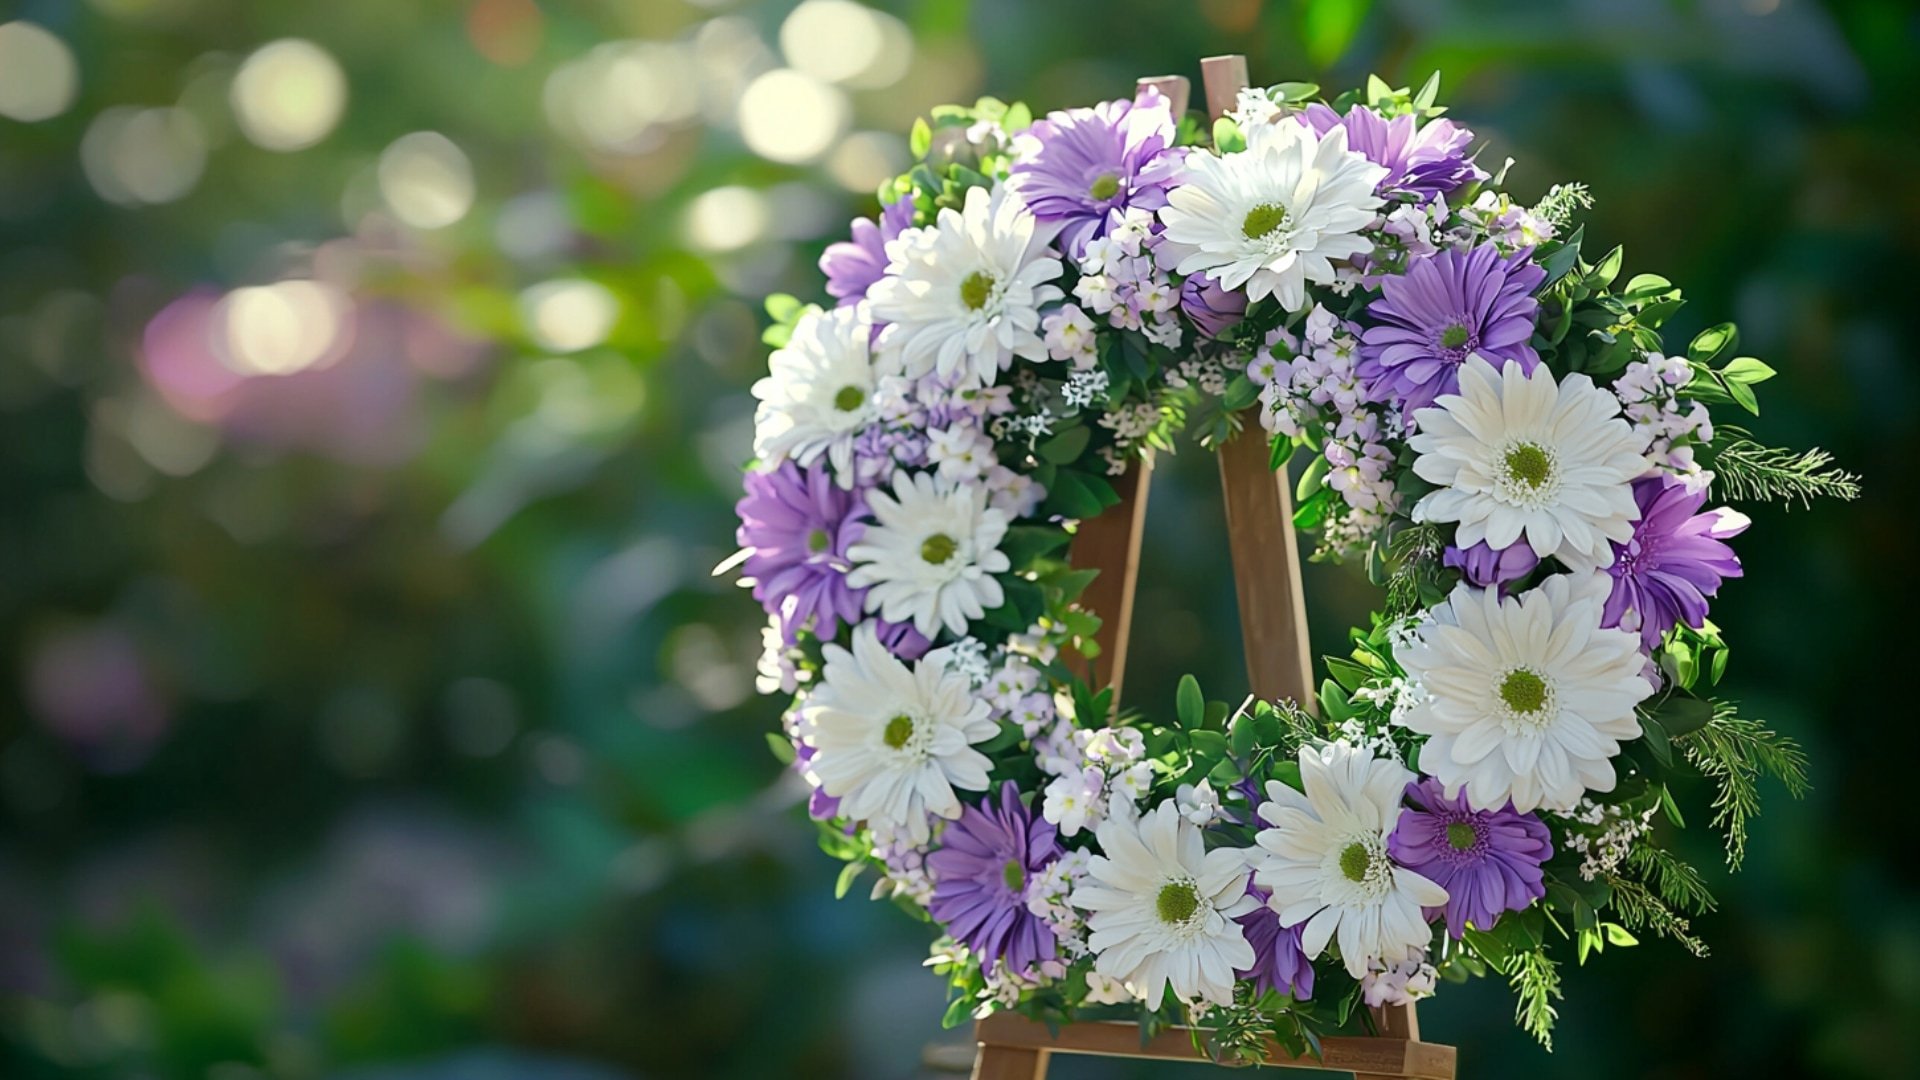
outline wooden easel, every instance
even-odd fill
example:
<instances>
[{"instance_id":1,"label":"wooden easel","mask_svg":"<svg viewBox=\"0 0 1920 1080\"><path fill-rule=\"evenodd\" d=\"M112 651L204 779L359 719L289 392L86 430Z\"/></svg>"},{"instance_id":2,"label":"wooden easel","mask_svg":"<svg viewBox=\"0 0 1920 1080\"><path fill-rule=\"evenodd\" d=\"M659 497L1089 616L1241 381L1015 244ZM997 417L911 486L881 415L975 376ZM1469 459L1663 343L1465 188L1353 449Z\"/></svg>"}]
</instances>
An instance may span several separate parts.
<instances>
[{"instance_id":1,"label":"wooden easel","mask_svg":"<svg viewBox=\"0 0 1920 1080\"><path fill-rule=\"evenodd\" d=\"M1264 699L1291 698L1310 708L1315 700L1298 551L1287 475L1270 469L1268 445L1250 409L1240 434L1219 448L1219 467L1250 689ZM1143 461L1116 482L1121 503L1081 525L1072 545L1072 563L1101 570L1082 601L1105 620L1097 638L1101 652L1088 671L1090 686L1112 685L1118 700L1124 674L1151 468ZM999 1013L977 1023L974 1080L1044 1080L1050 1054L1061 1053L1204 1062L1185 1029L1169 1029L1143 1045L1138 1026L1130 1023L1068 1024L1055 1036L1046 1026L1014 1014ZM1270 1042L1266 1065L1352 1072L1358 1080L1381 1078L1454 1079L1457 1053L1453 1047L1421 1042L1413 1006L1372 1009L1377 1036L1323 1039L1324 1058L1298 1057ZM1231 108L1249 76L1244 55L1205 58L1201 66L1209 113L1217 119ZM1185 114L1191 86L1184 75L1139 79L1141 89L1152 85L1170 100L1175 118Z\"/></svg>"}]
</instances>

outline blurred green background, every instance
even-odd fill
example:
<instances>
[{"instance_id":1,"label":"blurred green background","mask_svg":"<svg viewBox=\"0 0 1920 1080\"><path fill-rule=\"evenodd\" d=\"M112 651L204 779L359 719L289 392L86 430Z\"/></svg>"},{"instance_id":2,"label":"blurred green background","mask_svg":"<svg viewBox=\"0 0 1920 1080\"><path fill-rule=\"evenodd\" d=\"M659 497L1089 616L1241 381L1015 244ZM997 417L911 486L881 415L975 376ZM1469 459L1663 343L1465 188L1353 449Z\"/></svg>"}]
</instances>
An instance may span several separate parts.
<instances>
[{"instance_id":1,"label":"blurred green background","mask_svg":"<svg viewBox=\"0 0 1920 1080\"><path fill-rule=\"evenodd\" d=\"M1429 1037L1460 1044L1467 1076L1920 1076L1920 922L1910 779L1920 744L1903 682L1916 478L1915 253L1920 251L1920 20L1897 0L1589 0L1574 4L1335 0L900 0L598 0L10 0L0 7L0 894L0 1073L8 1077L373 1077L914 1076L943 1009L921 928L884 906L831 898L834 873L765 746L779 707L752 692L760 617L750 599L707 571L729 554L765 292L823 296L812 260L905 156L903 132L927 106L988 92L1047 110L1126 93L1135 75L1195 71L1199 56L1244 50L1257 79L1413 83L1442 68L1445 98L1526 197L1573 178L1593 185L1588 235L1687 289L1677 340L1727 317L1780 372L1754 428L1765 442L1827 445L1868 478L1865 501L1803 513L1762 506L1716 615L1735 643L1730 692L1812 750L1817 791L1794 805L1776 788L1744 874L1710 873L1724 907L1700 922L1712 959L1653 942L1568 973L1556 1054L1514 1030L1503 985L1449 987L1421 1013ZM1191 449L1164 467L1154 489L1132 697L1165 705L1181 671L1226 695L1243 678L1212 463ZM1333 644L1374 598L1353 569L1314 566L1308 582L1316 641ZM1720 865L1712 836L1696 828L1684 843L1703 866ZM1055 1076L1122 1075L1117 1063L1060 1062Z\"/></svg>"}]
</instances>

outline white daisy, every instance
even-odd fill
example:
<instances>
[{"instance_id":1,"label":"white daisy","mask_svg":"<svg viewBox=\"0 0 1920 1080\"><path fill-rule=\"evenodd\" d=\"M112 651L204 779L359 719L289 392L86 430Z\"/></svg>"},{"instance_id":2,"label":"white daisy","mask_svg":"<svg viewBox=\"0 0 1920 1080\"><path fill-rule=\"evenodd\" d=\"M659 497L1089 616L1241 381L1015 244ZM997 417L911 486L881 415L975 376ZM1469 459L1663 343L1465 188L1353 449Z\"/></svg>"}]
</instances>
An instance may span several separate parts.
<instances>
[{"instance_id":1,"label":"white daisy","mask_svg":"<svg viewBox=\"0 0 1920 1080\"><path fill-rule=\"evenodd\" d=\"M899 348L909 373L918 376L932 369L944 378L959 372L976 385L990 385L1015 356L1043 362L1049 356L1040 323L1040 307L1064 296L1051 281L1062 274L1062 262L1050 256L1049 241L1059 226L1040 226L1018 196L1001 184L990 191L978 186L967 191L963 211L943 207L933 225L904 233L888 244L889 272L867 293L874 318L889 324L888 344Z\"/></svg>"},{"instance_id":2,"label":"white daisy","mask_svg":"<svg viewBox=\"0 0 1920 1080\"><path fill-rule=\"evenodd\" d=\"M887 830L904 830L917 845L930 839L929 814L954 820L963 808L954 789L983 790L988 786L990 759L971 745L993 737L999 730L985 701L974 696L969 681L950 667L948 650L935 650L910 667L881 646L872 622L855 629L851 652L831 643L823 648L825 663L820 687L809 694L800 714L803 734L816 750L807 770L828 795L840 798L842 815Z\"/></svg>"},{"instance_id":3,"label":"white daisy","mask_svg":"<svg viewBox=\"0 0 1920 1080\"><path fill-rule=\"evenodd\" d=\"M1087 880L1072 893L1072 905L1087 911L1096 973L1126 983L1151 1008L1159 1008L1168 985L1183 1002L1201 999L1223 1005L1231 1004L1236 970L1250 969L1256 956L1235 917L1253 909L1258 902L1246 894L1247 870L1244 850L1232 848L1205 849L1200 829L1182 817L1176 803L1168 799L1143 816L1118 815L1095 831L1102 853L1090 861Z\"/></svg>"},{"instance_id":4,"label":"white daisy","mask_svg":"<svg viewBox=\"0 0 1920 1080\"><path fill-rule=\"evenodd\" d=\"M764 467L788 458L807 466L825 452L842 486L850 486L854 475L850 467L854 437L879 415L874 390L885 371L876 369L876 358L870 350L871 322L858 305L806 312L797 323L788 344L770 355L768 375L755 383L751 393L759 400L755 420L754 451Z\"/></svg>"},{"instance_id":5,"label":"white daisy","mask_svg":"<svg viewBox=\"0 0 1920 1080\"><path fill-rule=\"evenodd\" d=\"M1543 363L1528 376L1517 362L1508 361L1500 372L1476 353L1459 368L1459 393L1441 396L1434 407L1416 410L1419 431L1408 443L1418 454L1413 467L1418 476L1441 487L1423 497L1412 512L1415 521L1459 522L1455 543L1464 549L1484 540L1498 550L1524 537L1536 555L1582 569L1612 564L1611 541L1630 542L1639 513L1630 482L1646 471L1643 442L1619 415L1619 399L1583 374L1573 374L1558 384Z\"/></svg>"},{"instance_id":6,"label":"white daisy","mask_svg":"<svg viewBox=\"0 0 1920 1080\"><path fill-rule=\"evenodd\" d=\"M892 494L876 488L866 500L876 522L866 527L862 540L849 548L848 555L854 566L846 581L852 588L870 588L865 601L867 610L895 623L911 621L924 636L933 637L942 625L957 635L965 634L968 622L1004 602L1003 588L991 575L1009 570L1010 560L998 547L1010 523L1007 513L989 506L990 489L983 485L959 485L946 490L928 473L894 475Z\"/></svg>"},{"instance_id":7,"label":"white daisy","mask_svg":"<svg viewBox=\"0 0 1920 1080\"><path fill-rule=\"evenodd\" d=\"M1322 137L1305 123L1280 123L1252 128L1247 150L1224 155L1190 152L1179 185L1170 190L1159 216L1164 225L1159 260L1184 275L1204 271L1229 290L1245 288L1250 301L1274 295L1287 311L1306 307L1305 283L1332 284L1337 276L1333 263L1369 251L1372 245L1359 232L1372 222L1383 201L1373 191L1387 171L1348 147L1346 129L1336 127Z\"/></svg>"},{"instance_id":8,"label":"white daisy","mask_svg":"<svg viewBox=\"0 0 1920 1080\"><path fill-rule=\"evenodd\" d=\"M1432 936L1421 908L1443 906L1448 894L1440 885L1390 860L1386 840L1400 818L1404 788L1415 775L1394 761L1340 741L1319 749L1303 748L1298 756L1305 793L1271 780L1258 816L1270 826L1255 836L1262 851L1255 865L1255 882L1273 891L1269 903L1285 927L1305 924L1300 945L1309 958L1319 957L1329 942L1337 940L1345 969L1357 980L1366 974L1370 961L1401 962L1425 947Z\"/></svg>"},{"instance_id":9,"label":"white daisy","mask_svg":"<svg viewBox=\"0 0 1920 1080\"><path fill-rule=\"evenodd\" d=\"M1634 707L1651 694L1636 633L1599 627L1609 578L1601 574L1576 576L1551 575L1539 587L1513 598L1462 584L1436 609L1413 642L1396 650L1396 657L1424 692L1394 721L1428 737L1419 757L1422 770L1442 781L1451 797L1464 786L1470 803L1478 809L1498 809L1511 798L1517 810L1570 810L1587 790L1609 792L1617 779L1611 761L1623 743L1642 734Z\"/></svg>"}]
</instances>

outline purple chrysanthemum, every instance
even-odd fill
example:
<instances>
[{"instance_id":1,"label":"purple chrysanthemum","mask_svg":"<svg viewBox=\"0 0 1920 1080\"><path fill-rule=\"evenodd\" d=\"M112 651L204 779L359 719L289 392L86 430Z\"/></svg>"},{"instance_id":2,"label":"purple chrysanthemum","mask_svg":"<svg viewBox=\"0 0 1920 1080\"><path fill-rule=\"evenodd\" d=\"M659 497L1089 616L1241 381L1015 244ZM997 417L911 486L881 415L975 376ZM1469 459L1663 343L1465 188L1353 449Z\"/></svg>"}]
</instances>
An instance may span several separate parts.
<instances>
[{"instance_id":1,"label":"purple chrysanthemum","mask_svg":"<svg viewBox=\"0 0 1920 1080\"><path fill-rule=\"evenodd\" d=\"M1520 911L1545 894L1541 865L1553 855L1549 828L1534 813L1516 813L1510 801L1501 810L1477 811L1469 806L1464 788L1454 799L1446 798L1441 781L1428 776L1408 785L1404 794L1413 807L1403 812L1387 843L1392 860L1444 887L1449 895L1444 909L1449 935L1458 940L1469 923L1478 930L1490 929L1504 911ZM1440 909L1428 909L1429 919Z\"/></svg>"},{"instance_id":2,"label":"purple chrysanthemum","mask_svg":"<svg viewBox=\"0 0 1920 1080\"><path fill-rule=\"evenodd\" d=\"M1305 928L1304 922L1291 928L1281 926L1278 914L1267 903L1271 891L1249 882L1247 893L1261 901L1258 907L1236 918L1255 954L1255 964L1249 969L1235 972L1236 978L1254 981L1256 994L1263 994L1270 990L1278 990L1298 1001L1310 1000L1314 987L1314 972L1312 963L1301 948L1301 936Z\"/></svg>"},{"instance_id":3,"label":"purple chrysanthemum","mask_svg":"<svg viewBox=\"0 0 1920 1080\"><path fill-rule=\"evenodd\" d=\"M872 621L878 642L895 656L906 661L918 660L931 650L933 643L910 622L892 623L875 617Z\"/></svg>"},{"instance_id":4,"label":"purple chrysanthemum","mask_svg":"<svg viewBox=\"0 0 1920 1080\"><path fill-rule=\"evenodd\" d=\"M1608 571L1614 582L1602 614L1602 626L1637 628L1647 651L1657 647L1666 632L1682 621L1697 629L1703 625L1708 609L1707 598L1714 596L1723 579L1744 576L1738 557L1723 540L1743 532L1751 524L1746 516L1727 508L1699 513L1707 494L1704 488L1696 491L1672 476L1661 474L1636 479L1632 489L1641 513L1630 542L1613 544L1615 558Z\"/></svg>"},{"instance_id":5,"label":"purple chrysanthemum","mask_svg":"<svg viewBox=\"0 0 1920 1080\"><path fill-rule=\"evenodd\" d=\"M1152 212L1166 206L1166 191L1178 175L1182 156L1172 150L1177 131L1167 100L1151 89L1136 101L1115 100L1090 108L1057 111L1036 122L1021 135L1022 157L1010 169L1010 179L1038 221L1063 223L1058 242L1063 250L1076 257L1083 255L1088 241L1105 234L1112 212L1135 208Z\"/></svg>"},{"instance_id":6,"label":"purple chrysanthemum","mask_svg":"<svg viewBox=\"0 0 1920 1080\"><path fill-rule=\"evenodd\" d=\"M825 640L836 635L840 621L858 622L865 592L846 585L847 550L863 533L862 519L867 513L863 493L841 489L824 465L802 469L789 460L771 471L746 473L746 496L735 505L740 521L735 538L749 553L742 566L742 576L753 581L752 596L779 620L784 638L790 645L811 620L816 635Z\"/></svg>"},{"instance_id":7,"label":"purple chrysanthemum","mask_svg":"<svg viewBox=\"0 0 1920 1080\"><path fill-rule=\"evenodd\" d=\"M1460 570L1469 583L1480 588L1492 588L1523 579L1539 565L1540 559L1528 543L1519 542L1502 549L1494 549L1483 540L1464 550L1449 543L1443 553L1443 566Z\"/></svg>"},{"instance_id":8,"label":"purple chrysanthemum","mask_svg":"<svg viewBox=\"0 0 1920 1080\"><path fill-rule=\"evenodd\" d=\"M1379 195L1413 194L1422 204L1488 175L1467 156L1473 132L1442 117L1421 125L1411 114L1385 119L1368 106L1354 106L1343 116L1325 104L1315 103L1298 117L1323 136L1335 127L1345 127L1350 148L1389 171L1375 190Z\"/></svg>"},{"instance_id":9,"label":"purple chrysanthemum","mask_svg":"<svg viewBox=\"0 0 1920 1080\"><path fill-rule=\"evenodd\" d=\"M1359 372L1375 396L1400 403L1404 413L1431 406L1440 395L1457 392L1459 368L1469 355L1480 354L1498 370L1508 361L1518 362L1527 374L1538 364L1538 355L1528 342L1533 332L1539 302L1530 294L1544 281L1546 271L1530 262L1530 249L1504 257L1490 243L1465 252L1445 249L1411 263L1405 275L1389 276L1381 283L1381 295L1367 309L1374 322L1362 333Z\"/></svg>"},{"instance_id":10,"label":"purple chrysanthemum","mask_svg":"<svg viewBox=\"0 0 1920 1080\"><path fill-rule=\"evenodd\" d=\"M852 223L850 240L830 244L820 257L819 266L827 278L826 289L843 306L856 303L865 298L868 289L885 275L889 260L884 246L912 225L913 207L911 199L903 198L882 207L879 223L865 218L856 218Z\"/></svg>"},{"instance_id":11,"label":"purple chrysanthemum","mask_svg":"<svg viewBox=\"0 0 1920 1080\"><path fill-rule=\"evenodd\" d=\"M986 969L1002 958L1012 972L1026 973L1042 961L1055 959L1058 943L1046 922L1028 909L1024 895L1027 882L1063 854L1053 825L1033 814L1020 802L1018 785L1010 781L1002 787L997 807L992 797L964 808L960 817L942 834L941 847L925 858L935 882L929 912L955 938L972 950Z\"/></svg>"},{"instance_id":12,"label":"purple chrysanthemum","mask_svg":"<svg viewBox=\"0 0 1920 1080\"><path fill-rule=\"evenodd\" d=\"M1182 284L1180 299L1181 308L1191 322L1207 337L1215 338L1244 319L1247 307L1247 300L1245 291L1224 289L1212 278L1204 274L1197 273L1187 277Z\"/></svg>"}]
</instances>

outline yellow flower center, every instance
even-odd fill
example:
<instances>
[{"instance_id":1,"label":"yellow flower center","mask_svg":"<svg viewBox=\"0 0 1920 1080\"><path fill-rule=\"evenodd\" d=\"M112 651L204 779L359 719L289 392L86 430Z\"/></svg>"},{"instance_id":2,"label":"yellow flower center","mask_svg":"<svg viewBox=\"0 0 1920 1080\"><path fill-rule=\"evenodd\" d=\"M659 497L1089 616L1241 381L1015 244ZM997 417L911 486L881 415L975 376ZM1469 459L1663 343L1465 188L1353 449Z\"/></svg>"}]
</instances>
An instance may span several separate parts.
<instances>
[{"instance_id":1,"label":"yellow flower center","mask_svg":"<svg viewBox=\"0 0 1920 1080\"><path fill-rule=\"evenodd\" d=\"M1156 908L1159 918L1166 924L1181 924L1192 918L1199 906L1199 899L1194 885L1190 882L1170 882L1162 887L1156 899Z\"/></svg>"},{"instance_id":2,"label":"yellow flower center","mask_svg":"<svg viewBox=\"0 0 1920 1080\"><path fill-rule=\"evenodd\" d=\"M1545 703L1547 692L1546 683L1538 674L1526 669L1515 669L1506 675L1498 690L1501 700L1516 713L1530 714L1539 712Z\"/></svg>"},{"instance_id":3,"label":"yellow flower center","mask_svg":"<svg viewBox=\"0 0 1920 1080\"><path fill-rule=\"evenodd\" d=\"M1243 235L1249 239L1258 239L1266 237L1280 230L1288 221L1288 211L1284 206L1274 203L1268 203L1257 206L1248 212L1243 220Z\"/></svg>"},{"instance_id":4,"label":"yellow flower center","mask_svg":"<svg viewBox=\"0 0 1920 1080\"><path fill-rule=\"evenodd\" d=\"M995 281L993 277L983 271L976 271L963 280L960 287L961 299L968 308L976 311L985 307L990 297Z\"/></svg>"},{"instance_id":5,"label":"yellow flower center","mask_svg":"<svg viewBox=\"0 0 1920 1080\"><path fill-rule=\"evenodd\" d=\"M1454 324L1445 328L1440 338L1440 342L1443 348L1452 349L1460 348L1466 344L1470 335L1465 326L1460 324Z\"/></svg>"},{"instance_id":6,"label":"yellow flower center","mask_svg":"<svg viewBox=\"0 0 1920 1080\"><path fill-rule=\"evenodd\" d=\"M1023 893L1025 884L1025 869L1018 861L1009 860L1003 868L1003 880L1010 891L1016 894Z\"/></svg>"},{"instance_id":7,"label":"yellow flower center","mask_svg":"<svg viewBox=\"0 0 1920 1080\"><path fill-rule=\"evenodd\" d=\"M1339 860L1341 873L1350 880L1357 883L1366 881L1371 864L1371 855L1366 845L1359 842L1352 842L1342 851Z\"/></svg>"},{"instance_id":8,"label":"yellow flower center","mask_svg":"<svg viewBox=\"0 0 1920 1080\"><path fill-rule=\"evenodd\" d=\"M889 720L883 732L883 741L890 748L897 750L906 746L914 731L914 724L912 718L902 713Z\"/></svg>"},{"instance_id":9,"label":"yellow flower center","mask_svg":"<svg viewBox=\"0 0 1920 1080\"><path fill-rule=\"evenodd\" d=\"M809 534L807 540L807 546L810 552L817 554L827 550L831 540L825 529L815 528Z\"/></svg>"},{"instance_id":10,"label":"yellow flower center","mask_svg":"<svg viewBox=\"0 0 1920 1080\"><path fill-rule=\"evenodd\" d=\"M834 407L841 412L852 412L861 407L866 401L866 393L861 387L849 385L840 389L836 394L833 400Z\"/></svg>"},{"instance_id":11,"label":"yellow flower center","mask_svg":"<svg viewBox=\"0 0 1920 1080\"><path fill-rule=\"evenodd\" d=\"M1453 822L1448 824L1446 831L1447 842L1454 849L1458 851L1465 851L1471 849L1478 841L1478 833L1471 824L1464 822Z\"/></svg>"},{"instance_id":12,"label":"yellow flower center","mask_svg":"<svg viewBox=\"0 0 1920 1080\"><path fill-rule=\"evenodd\" d=\"M1520 443L1507 451L1504 463L1510 479L1525 484L1528 488L1538 489L1547 483L1552 473L1552 461L1545 449L1535 443Z\"/></svg>"},{"instance_id":13,"label":"yellow flower center","mask_svg":"<svg viewBox=\"0 0 1920 1080\"><path fill-rule=\"evenodd\" d=\"M957 540L945 534L936 534L923 542L921 552L924 561L931 565L942 565L951 559L957 551Z\"/></svg>"},{"instance_id":14,"label":"yellow flower center","mask_svg":"<svg viewBox=\"0 0 1920 1080\"><path fill-rule=\"evenodd\" d=\"M1095 200L1103 201L1112 198L1119 191L1119 180L1115 174L1107 173L1096 178L1089 187L1089 195Z\"/></svg>"}]
</instances>

